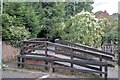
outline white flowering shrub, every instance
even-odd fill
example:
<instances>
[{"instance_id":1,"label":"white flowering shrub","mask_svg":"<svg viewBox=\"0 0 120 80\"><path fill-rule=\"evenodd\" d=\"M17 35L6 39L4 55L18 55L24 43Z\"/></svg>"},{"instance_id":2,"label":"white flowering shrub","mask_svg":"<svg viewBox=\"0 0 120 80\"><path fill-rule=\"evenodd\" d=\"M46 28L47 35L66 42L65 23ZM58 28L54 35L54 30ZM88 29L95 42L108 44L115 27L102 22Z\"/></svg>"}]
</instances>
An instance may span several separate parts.
<instances>
[{"instance_id":1,"label":"white flowering shrub","mask_svg":"<svg viewBox=\"0 0 120 80\"><path fill-rule=\"evenodd\" d=\"M78 42L85 45L94 46L99 46L101 43L102 36L104 35L103 28L105 26L104 24L104 20L100 19L101 20L96 19L94 15L88 12L82 12L78 14L73 17L69 18L71 19L66 22L64 27L62 27L63 32L61 32L62 34L62 38L66 40L66 39L70 41L73 41Z\"/></svg>"}]
</instances>

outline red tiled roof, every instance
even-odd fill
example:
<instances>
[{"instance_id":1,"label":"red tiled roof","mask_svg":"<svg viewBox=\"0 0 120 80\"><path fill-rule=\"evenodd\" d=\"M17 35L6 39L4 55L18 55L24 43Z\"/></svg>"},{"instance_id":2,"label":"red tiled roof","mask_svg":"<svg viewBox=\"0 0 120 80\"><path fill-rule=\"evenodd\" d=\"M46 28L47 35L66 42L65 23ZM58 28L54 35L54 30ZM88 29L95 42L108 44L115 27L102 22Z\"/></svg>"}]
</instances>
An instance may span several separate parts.
<instances>
[{"instance_id":1,"label":"red tiled roof","mask_svg":"<svg viewBox=\"0 0 120 80\"><path fill-rule=\"evenodd\" d=\"M103 12L102 12L97 16L95 17L99 19L102 18L108 18L110 15L105 11Z\"/></svg>"}]
</instances>

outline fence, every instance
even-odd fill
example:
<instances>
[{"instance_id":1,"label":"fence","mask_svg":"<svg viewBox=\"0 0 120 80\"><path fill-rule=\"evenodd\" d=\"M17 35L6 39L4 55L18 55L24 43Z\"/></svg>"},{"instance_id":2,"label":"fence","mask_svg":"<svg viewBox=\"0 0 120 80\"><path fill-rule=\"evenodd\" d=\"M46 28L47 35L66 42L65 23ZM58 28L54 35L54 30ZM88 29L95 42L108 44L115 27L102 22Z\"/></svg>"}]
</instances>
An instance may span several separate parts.
<instances>
[{"instance_id":1,"label":"fence","mask_svg":"<svg viewBox=\"0 0 120 80\"><path fill-rule=\"evenodd\" d=\"M116 45L103 45L105 46L101 46L101 48L103 51L112 53L116 56L114 57L117 62L118 60L118 46Z\"/></svg>"},{"instance_id":2,"label":"fence","mask_svg":"<svg viewBox=\"0 0 120 80\"><path fill-rule=\"evenodd\" d=\"M71 70L71 71L76 70L82 72L96 74L100 74L100 76L104 75L105 79L107 79L108 71L108 67L115 67L112 64L105 61L104 60L110 61L111 62L115 60L113 60L114 54L98 50L93 48L87 47L83 45L79 45L74 43L71 43L75 45L71 45L70 42L68 42L60 43L60 41L57 42L59 43L54 43L50 42L47 40L42 40L41 42L41 39L33 39L31 40L23 41L23 45L22 48L21 53L22 54L18 55L18 67L21 68L25 67L25 65L37 66L41 66L46 68L46 69L50 68L49 69L50 72L54 72L54 69L58 69L56 68ZM44 61L46 63L42 64L35 64L27 63L26 61L27 59L36 60ZM91 55L94 57L90 58L84 56L80 56L83 54ZM87 69L76 68L75 65L80 66L87 68ZM71 65L66 65L66 63L68 63ZM38 50L39 50L39 53L35 51ZM81 48L79 48L75 46L79 46ZM104 67L104 70L102 70L102 67ZM69 46L64 44L68 44L69 43ZM63 56L67 56L67 58L65 57ZM59 64L59 66L57 65L55 64ZM60 66L61 65L63 66Z\"/></svg>"}]
</instances>

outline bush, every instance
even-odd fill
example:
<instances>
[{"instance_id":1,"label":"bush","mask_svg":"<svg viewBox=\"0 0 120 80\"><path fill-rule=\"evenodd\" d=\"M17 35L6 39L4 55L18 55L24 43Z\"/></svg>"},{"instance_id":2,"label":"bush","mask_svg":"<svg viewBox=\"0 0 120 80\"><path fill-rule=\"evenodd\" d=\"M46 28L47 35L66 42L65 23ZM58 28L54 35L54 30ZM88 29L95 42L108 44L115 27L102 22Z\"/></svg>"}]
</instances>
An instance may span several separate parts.
<instances>
[{"instance_id":1,"label":"bush","mask_svg":"<svg viewBox=\"0 0 120 80\"><path fill-rule=\"evenodd\" d=\"M16 25L15 22L17 22L16 19L15 15L14 17L12 16L7 15L9 14L4 14L2 17L2 23L3 21L2 26L3 26L2 31L2 39L8 43L14 46L20 46L21 45L21 41L26 39L29 38L30 34L29 31L27 31L23 25L18 25L20 24Z\"/></svg>"},{"instance_id":2,"label":"bush","mask_svg":"<svg viewBox=\"0 0 120 80\"><path fill-rule=\"evenodd\" d=\"M21 45L21 41L26 39L29 38L30 34L25 28L26 27L16 27L12 26L6 29L3 28L3 39L8 43L11 45L16 46L20 46Z\"/></svg>"},{"instance_id":3,"label":"bush","mask_svg":"<svg viewBox=\"0 0 120 80\"><path fill-rule=\"evenodd\" d=\"M64 39L66 39L70 41L74 41L85 45L94 46L99 46L101 45L101 41L102 37L104 34L103 30L104 22L103 24L104 20L100 20L96 19L94 15L88 12L82 12L70 18L65 24L65 26L61 27L62 31L61 29L62 33L61 31L62 37Z\"/></svg>"}]
</instances>

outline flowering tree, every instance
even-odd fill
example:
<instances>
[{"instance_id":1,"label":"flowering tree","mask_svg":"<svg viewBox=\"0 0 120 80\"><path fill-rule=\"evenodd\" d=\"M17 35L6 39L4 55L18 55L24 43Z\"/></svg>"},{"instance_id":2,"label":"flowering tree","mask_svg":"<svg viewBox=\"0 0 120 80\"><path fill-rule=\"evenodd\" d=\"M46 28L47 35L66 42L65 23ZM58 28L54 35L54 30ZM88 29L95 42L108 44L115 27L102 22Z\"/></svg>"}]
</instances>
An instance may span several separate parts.
<instances>
[{"instance_id":1,"label":"flowering tree","mask_svg":"<svg viewBox=\"0 0 120 80\"><path fill-rule=\"evenodd\" d=\"M96 19L94 15L88 12L82 12L78 14L73 17L70 18L70 21L69 19L61 29L62 33L61 31L62 37L64 39L66 39L70 41L75 41L82 44L92 46L99 46L101 43L102 36L104 35L103 28L105 26L104 24L104 20L100 19L101 20Z\"/></svg>"}]
</instances>

